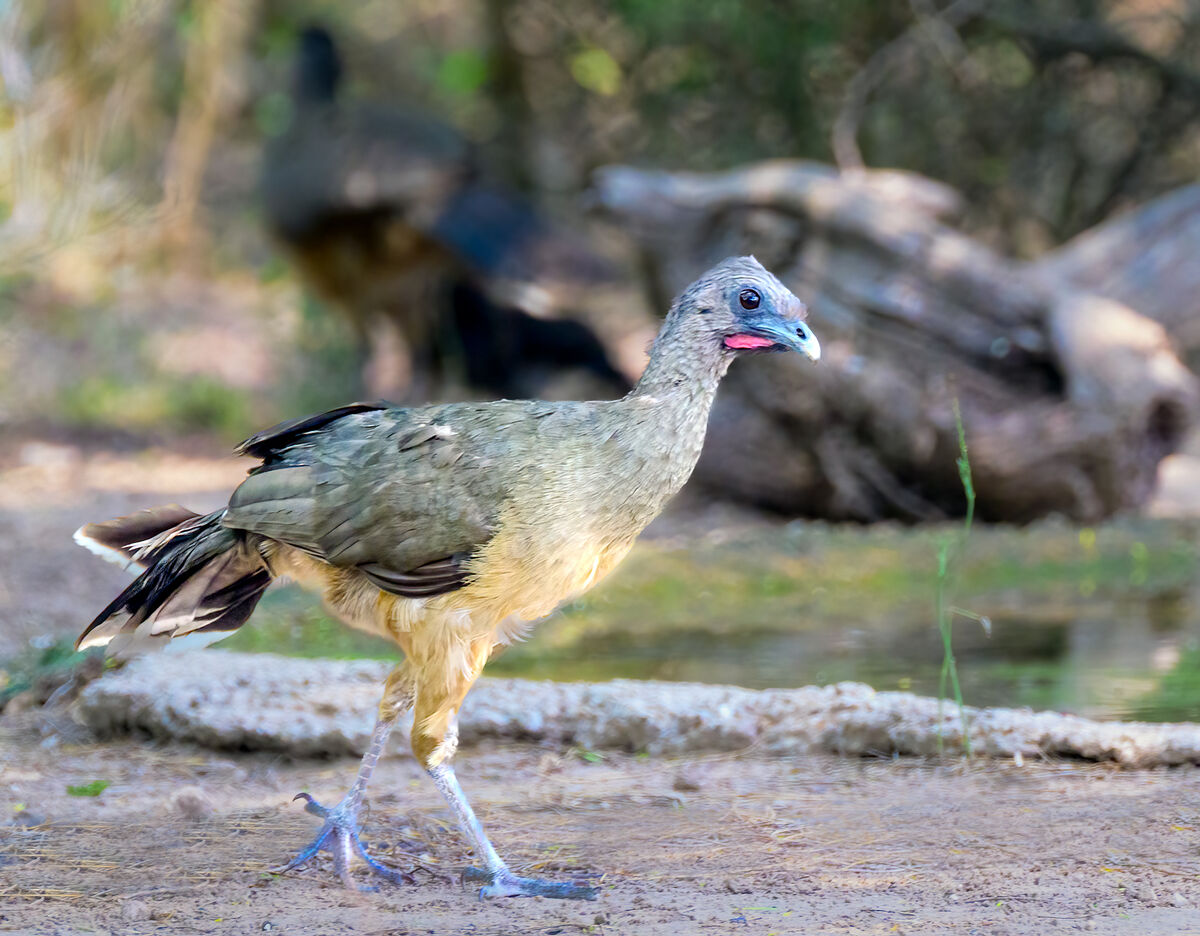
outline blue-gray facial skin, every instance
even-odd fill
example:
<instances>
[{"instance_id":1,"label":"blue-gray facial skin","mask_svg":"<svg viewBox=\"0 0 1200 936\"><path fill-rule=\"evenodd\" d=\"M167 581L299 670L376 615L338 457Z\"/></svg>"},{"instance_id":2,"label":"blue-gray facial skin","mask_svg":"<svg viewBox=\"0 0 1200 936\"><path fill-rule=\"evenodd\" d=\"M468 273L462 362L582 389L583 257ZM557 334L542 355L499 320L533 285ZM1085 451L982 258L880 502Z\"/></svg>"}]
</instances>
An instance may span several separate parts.
<instances>
[{"instance_id":1,"label":"blue-gray facial skin","mask_svg":"<svg viewBox=\"0 0 1200 936\"><path fill-rule=\"evenodd\" d=\"M820 344L813 332L801 319L806 310L799 300L791 299L787 309L776 309L771 298L752 287L738 288L735 302L740 311L738 333L727 338L725 342L727 347L746 350L794 350L815 363L820 357Z\"/></svg>"}]
</instances>

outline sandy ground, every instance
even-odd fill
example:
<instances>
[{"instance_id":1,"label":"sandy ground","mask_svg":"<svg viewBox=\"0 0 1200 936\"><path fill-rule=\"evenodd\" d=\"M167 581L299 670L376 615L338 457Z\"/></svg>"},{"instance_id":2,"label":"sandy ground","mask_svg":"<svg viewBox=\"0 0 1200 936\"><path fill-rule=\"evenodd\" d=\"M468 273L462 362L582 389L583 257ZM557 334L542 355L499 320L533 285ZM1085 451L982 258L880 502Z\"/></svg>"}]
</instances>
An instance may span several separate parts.
<instances>
[{"instance_id":1,"label":"sandy ground","mask_svg":"<svg viewBox=\"0 0 1200 936\"><path fill-rule=\"evenodd\" d=\"M482 747L459 752L458 771L499 848L516 869L558 879L593 877L604 889L593 904L529 899L482 902L458 878L469 859L438 796L410 757L390 757L377 770L364 836L384 860L415 873L416 885L382 884L376 892L352 893L338 887L325 856L312 868L279 877L267 872L306 844L317 822L289 800L301 788L329 802L342 795L356 768L351 760L297 762L258 755L220 755L181 746L157 747L133 740L96 746L41 711L0 718L0 809L30 824L0 827L0 931L43 934L101 933L476 934L942 933L1021 934L1067 932L1200 934L1200 768L1129 771L1077 763L939 766L910 760L764 759L751 752L680 761L611 755L593 764L570 752L532 747ZM65 787L99 780L111 783L98 797L68 796Z\"/></svg>"}]
</instances>

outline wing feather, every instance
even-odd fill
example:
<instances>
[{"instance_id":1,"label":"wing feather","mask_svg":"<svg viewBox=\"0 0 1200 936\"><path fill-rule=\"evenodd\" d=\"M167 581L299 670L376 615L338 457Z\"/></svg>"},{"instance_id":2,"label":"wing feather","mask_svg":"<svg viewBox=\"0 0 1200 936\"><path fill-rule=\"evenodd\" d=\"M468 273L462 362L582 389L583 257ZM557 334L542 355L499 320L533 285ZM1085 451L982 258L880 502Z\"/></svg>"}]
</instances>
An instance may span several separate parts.
<instances>
[{"instance_id":1,"label":"wing feather","mask_svg":"<svg viewBox=\"0 0 1200 936\"><path fill-rule=\"evenodd\" d=\"M241 450L265 459L234 493L223 522L228 526L281 541L340 567L358 567L380 589L410 597L427 597L462 587L469 579L470 557L493 536L499 512L511 488L513 459L504 457L512 428L544 417L556 409L551 403L506 402L502 404L462 404L411 410L356 404L311 417L286 422L243 443Z\"/></svg>"}]
</instances>

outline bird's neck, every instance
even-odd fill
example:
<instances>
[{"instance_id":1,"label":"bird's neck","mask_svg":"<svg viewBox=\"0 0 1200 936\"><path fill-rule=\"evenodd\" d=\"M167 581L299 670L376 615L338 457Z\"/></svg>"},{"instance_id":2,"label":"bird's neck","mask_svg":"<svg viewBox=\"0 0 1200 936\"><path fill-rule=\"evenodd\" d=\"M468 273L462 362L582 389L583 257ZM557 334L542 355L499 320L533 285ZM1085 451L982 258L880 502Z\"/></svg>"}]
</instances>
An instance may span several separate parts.
<instances>
[{"instance_id":1,"label":"bird's neck","mask_svg":"<svg viewBox=\"0 0 1200 936\"><path fill-rule=\"evenodd\" d=\"M699 457L718 386L730 363L730 356L706 334L692 334L673 330L669 320L653 347L649 362L638 384L626 399L633 411L637 447L646 458L644 469L661 477L655 479L665 499L674 494L688 479Z\"/></svg>"},{"instance_id":2,"label":"bird's neck","mask_svg":"<svg viewBox=\"0 0 1200 936\"><path fill-rule=\"evenodd\" d=\"M679 408L691 410L698 406L704 412L695 414L705 422L719 384L730 364L731 357L706 329L699 327L694 319L673 310L653 345L647 366L630 396L658 400L665 409Z\"/></svg>"}]
</instances>

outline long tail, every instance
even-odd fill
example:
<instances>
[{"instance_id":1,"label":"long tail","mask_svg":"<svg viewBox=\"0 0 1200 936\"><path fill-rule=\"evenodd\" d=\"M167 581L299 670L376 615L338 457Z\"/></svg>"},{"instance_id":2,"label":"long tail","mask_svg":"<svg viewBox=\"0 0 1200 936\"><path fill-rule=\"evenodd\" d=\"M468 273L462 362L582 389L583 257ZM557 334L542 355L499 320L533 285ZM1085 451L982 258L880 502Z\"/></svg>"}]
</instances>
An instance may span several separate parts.
<instances>
[{"instance_id":1,"label":"long tail","mask_svg":"<svg viewBox=\"0 0 1200 936\"><path fill-rule=\"evenodd\" d=\"M77 649L112 644L113 649L126 649L132 644L157 643L194 635L209 644L241 626L249 617L273 577L261 555L238 532L222 527L223 510L202 516L173 504L99 524L88 524L75 533L76 541L90 550L131 568L142 568L141 574L91 622L76 642Z\"/></svg>"}]
</instances>

